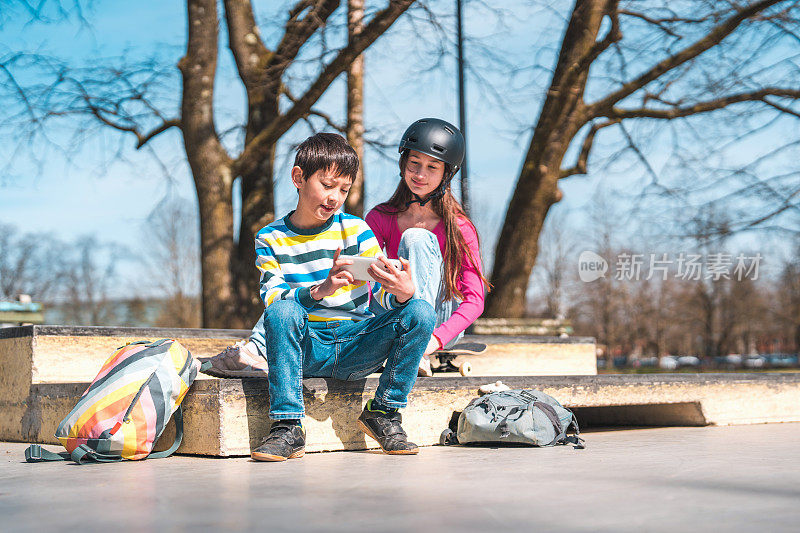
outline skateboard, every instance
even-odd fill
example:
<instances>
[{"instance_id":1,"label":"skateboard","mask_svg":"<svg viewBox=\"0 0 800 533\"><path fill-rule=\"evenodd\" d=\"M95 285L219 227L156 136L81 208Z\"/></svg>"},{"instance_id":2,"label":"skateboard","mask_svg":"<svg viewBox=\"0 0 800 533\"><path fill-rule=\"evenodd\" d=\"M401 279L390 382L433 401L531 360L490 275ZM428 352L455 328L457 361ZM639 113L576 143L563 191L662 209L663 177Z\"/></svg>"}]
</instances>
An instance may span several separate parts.
<instances>
[{"instance_id":1,"label":"skateboard","mask_svg":"<svg viewBox=\"0 0 800 533\"><path fill-rule=\"evenodd\" d=\"M472 372L472 368L469 361L464 361L462 358L483 353L488 349L487 345L482 343L460 343L446 349L436 351L432 354L431 361L431 369L433 373L448 372L458 372L463 376L469 376Z\"/></svg>"}]
</instances>

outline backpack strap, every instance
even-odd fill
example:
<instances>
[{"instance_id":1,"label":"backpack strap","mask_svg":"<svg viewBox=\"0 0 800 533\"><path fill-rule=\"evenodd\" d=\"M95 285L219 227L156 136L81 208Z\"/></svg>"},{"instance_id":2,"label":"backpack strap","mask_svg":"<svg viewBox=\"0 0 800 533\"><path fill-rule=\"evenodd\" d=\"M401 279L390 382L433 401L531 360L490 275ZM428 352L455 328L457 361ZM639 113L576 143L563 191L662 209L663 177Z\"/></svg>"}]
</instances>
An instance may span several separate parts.
<instances>
[{"instance_id":1,"label":"backpack strap","mask_svg":"<svg viewBox=\"0 0 800 533\"><path fill-rule=\"evenodd\" d=\"M58 453L52 452L43 448L38 444L31 444L25 451L25 456L26 462L33 463L33 462L58 461L66 461L70 459L69 453L65 452Z\"/></svg>"},{"instance_id":2,"label":"backpack strap","mask_svg":"<svg viewBox=\"0 0 800 533\"><path fill-rule=\"evenodd\" d=\"M563 430L559 417L554 408L549 404L539 401L534 401L533 405L541 410L547 417L553 426L555 433L554 439L545 446L552 446L557 442Z\"/></svg>"},{"instance_id":3,"label":"backpack strap","mask_svg":"<svg viewBox=\"0 0 800 533\"><path fill-rule=\"evenodd\" d=\"M100 463L118 462L122 460L122 457L117 455L110 455L95 451L84 444L82 444L75 448L71 454L71 459L79 464L86 464L89 460Z\"/></svg>"},{"instance_id":4,"label":"backpack strap","mask_svg":"<svg viewBox=\"0 0 800 533\"><path fill-rule=\"evenodd\" d=\"M179 447L182 441L184 429L182 407L179 405L174 414L176 432L174 442L168 449L163 451L150 453L147 457L148 459L153 458L166 458L173 454Z\"/></svg>"},{"instance_id":5,"label":"backpack strap","mask_svg":"<svg viewBox=\"0 0 800 533\"><path fill-rule=\"evenodd\" d=\"M72 453L67 452L55 453L43 448L38 444L32 444L25 451L25 461L30 463L39 462L62 461L72 460L79 464L85 464L91 461L102 463L118 462L122 460L121 456L100 453L85 445L81 445L74 449ZM148 458L163 458L168 457L174 453L181 444L184 430L182 408L180 405L175 412L175 419L176 433L174 442L169 449L159 452L155 452L148 455Z\"/></svg>"},{"instance_id":6,"label":"backpack strap","mask_svg":"<svg viewBox=\"0 0 800 533\"><path fill-rule=\"evenodd\" d=\"M577 419L572 412L572 419L570 423L567 428L568 432L570 428L574 428L574 434L565 438L565 444L570 444L574 445L574 449L585 449L585 440L579 437L580 432Z\"/></svg>"}]
</instances>

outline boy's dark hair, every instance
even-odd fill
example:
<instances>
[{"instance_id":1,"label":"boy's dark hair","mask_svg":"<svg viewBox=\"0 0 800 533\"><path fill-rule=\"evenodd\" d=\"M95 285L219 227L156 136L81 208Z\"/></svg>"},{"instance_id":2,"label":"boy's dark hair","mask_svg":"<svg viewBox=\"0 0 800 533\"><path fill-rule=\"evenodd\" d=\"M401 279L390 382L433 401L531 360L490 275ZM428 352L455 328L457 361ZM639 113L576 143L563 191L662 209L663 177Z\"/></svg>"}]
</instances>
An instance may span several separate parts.
<instances>
[{"instance_id":1,"label":"boy's dark hair","mask_svg":"<svg viewBox=\"0 0 800 533\"><path fill-rule=\"evenodd\" d=\"M304 140L298 147L294 164L302 170L304 181L319 170L332 170L341 176L345 176L355 180L359 165L359 160L355 151L349 144L345 138L338 134L330 133L318 133Z\"/></svg>"}]
</instances>

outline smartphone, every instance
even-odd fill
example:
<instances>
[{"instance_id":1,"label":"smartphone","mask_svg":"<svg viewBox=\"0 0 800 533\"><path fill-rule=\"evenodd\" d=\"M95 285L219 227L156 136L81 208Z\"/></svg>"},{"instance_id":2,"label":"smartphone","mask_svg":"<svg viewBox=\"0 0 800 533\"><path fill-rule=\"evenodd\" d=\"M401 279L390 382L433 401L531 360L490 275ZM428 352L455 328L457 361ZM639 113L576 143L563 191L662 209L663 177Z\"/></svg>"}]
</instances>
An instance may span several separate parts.
<instances>
[{"instance_id":1,"label":"smartphone","mask_svg":"<svg viewBox=\"0 0 800 533\"><path fill-rule=\"evenodd\" d=\"M340 255L339 258L353 261L352 264L344 266L343 269L351 273L355 280L368 281L376 282L368 272L368 267L374 263L378 263L382 268L382 263L376 258L345 255ZM386 259L397 268L402 270L402 265L398 259Z\"/></svg>"}]
</instances>

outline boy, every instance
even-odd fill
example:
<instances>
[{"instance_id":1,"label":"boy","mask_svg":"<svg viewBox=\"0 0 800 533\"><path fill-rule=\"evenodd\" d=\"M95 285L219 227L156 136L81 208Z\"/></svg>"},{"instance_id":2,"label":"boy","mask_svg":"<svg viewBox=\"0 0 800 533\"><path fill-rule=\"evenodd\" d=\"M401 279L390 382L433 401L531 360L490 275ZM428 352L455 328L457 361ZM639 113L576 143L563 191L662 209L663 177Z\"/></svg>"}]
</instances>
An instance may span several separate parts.
<instances>
[{"instance_id":1,"label":"boy","mask_svg":"<svg viewBox=\"0 0 800 533\"><path fill-rule=\"evenodd\" d=\"M341 135L322 133L309 138L298 147L291 178L299 193L297 209L259 231L256 237L256 264L261 273L261 294L266 310L263 316L270 397L270 416L274 421L269 433L250 456L257 461L280 461L304 455L305 434L301 424L304 413L302 377L330 377L346 380L362 379L385 364L374 399L369 400L358 420L361 429L378 442L383 452L391 454L417 454L419 448L407 439L398 409L406 406L408 394L414 385L419 363L435 325L435 312L429 303L413 298L415 290L406 260L400 270L383 258L373 233L362 219L340 211L356 174L359 162L356 153ZM378 257L369 272L380 284L371 285L354 279L344 268L350 261L339 258L340 254ZM369 310L370 293L388 312L376 318Z\"/></svg>"}]
</instances>

